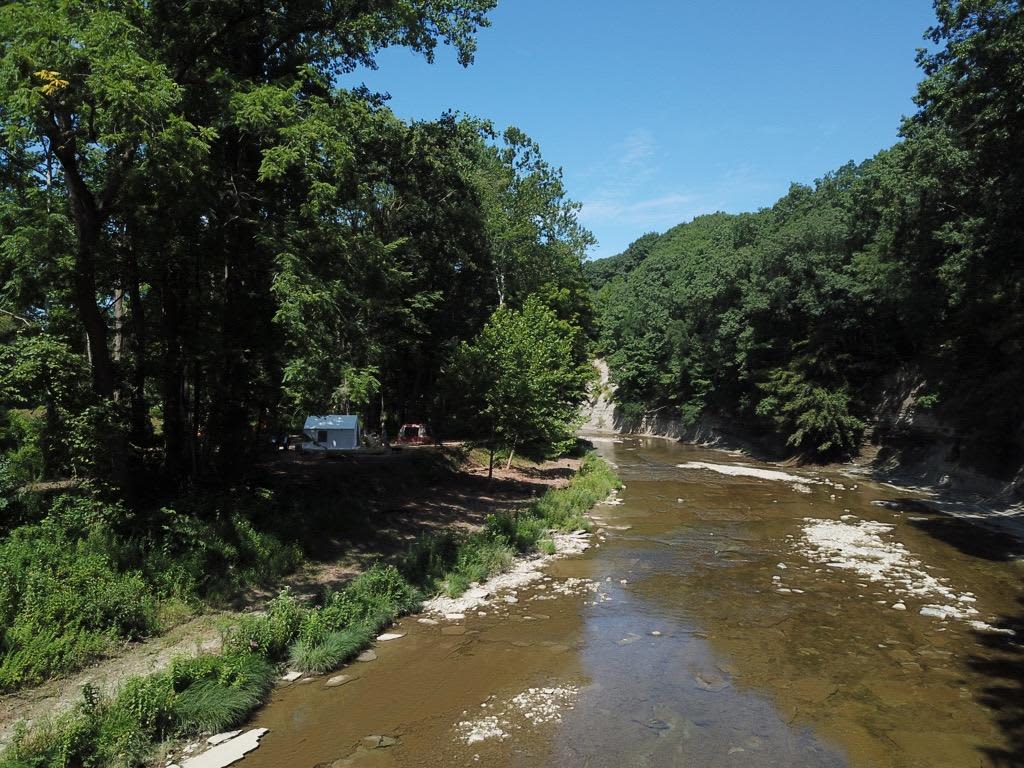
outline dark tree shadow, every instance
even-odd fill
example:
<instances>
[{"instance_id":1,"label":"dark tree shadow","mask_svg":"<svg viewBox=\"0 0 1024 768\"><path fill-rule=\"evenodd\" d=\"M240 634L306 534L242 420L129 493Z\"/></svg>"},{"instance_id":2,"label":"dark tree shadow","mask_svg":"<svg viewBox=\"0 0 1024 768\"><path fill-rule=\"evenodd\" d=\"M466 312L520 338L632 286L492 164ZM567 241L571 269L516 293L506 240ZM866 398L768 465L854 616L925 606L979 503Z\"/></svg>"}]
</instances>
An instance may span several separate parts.
<instances>
[{"instance_id":1,"label":"dark tree shadow","mask_svg":"<svg viewBox=\"0 0 1024 768\"><path fill-rule=\"evenodd\" d=\"M968 665L974 670L989 679L979 701L996 713L996 721L1004 734L1007 744L1004 748L985 747L980 750L999 768L1024 768L1024 599L1020 599L1021 610L1014 616L1003 617L995 626L1000 629L1013 631L1014 635L985 632L976 633L980 644L985 650L972 655L968 660Z\"/></svg>"},{"instance_id":2,"label":"dark tree shadow","mask_svg":"<svg viewBox=\"0 0 1024 768\"><path fill-rule=\"evenodd\" d=\"M970 556L997 562L1005 562L1024 558L1024 543L1003 533L980 526L976 522L934 513L925 519L914 519L906 521L916 528Z\"/></svg>"}]
</instances>

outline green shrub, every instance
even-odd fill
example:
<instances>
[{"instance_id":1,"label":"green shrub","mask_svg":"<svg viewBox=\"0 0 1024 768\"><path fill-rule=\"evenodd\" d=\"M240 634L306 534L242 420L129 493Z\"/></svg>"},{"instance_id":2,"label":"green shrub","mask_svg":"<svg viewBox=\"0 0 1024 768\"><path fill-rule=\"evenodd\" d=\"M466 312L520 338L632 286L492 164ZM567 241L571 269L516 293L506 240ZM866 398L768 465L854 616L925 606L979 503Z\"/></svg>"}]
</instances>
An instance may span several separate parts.
<instances>
[{"instance_id":1,"label":"green shrub","mask_svg":"<svg viewBox=\"0 0 1024 768\"><path fill-rule=\"evenodd\" d=\"M419 538L413 543L399 562L399 567L404 575L413 583L428 591L433 591L436 584L442 581L458 557L459 548L464 537L454 531L447 530Z\"/></svg>"},{"instance_id":2,"label":"green shrub","mask_svg":"<svg viewBox=\"0 0 1024 768\"><path fill-rule=\"evenodd\" d=\"M328 595L321 606L305 613L298 635L307 649L312 649L329 635L354 626L368 627L371 632L391 622L396 616L410 612L420 605L420 595L394 566L374 565L341 590Z\"/></svg>"},{"instance_id":3,"label":"green shrub","mask_svg":"<svg viewBox=\"0 0 1024 768\"><path fill-rule=\"evenodd\" d=\"M262 657L251 653L239 654L227 653L223 655L205 655L192 658L175 659L168 673L168 680L175 694L173 712L177 731L185 734L222 731L242 722L248 714L260 704L272 687L276 674L274 666Z\"/></svg>"},{"instance_id":4,"label":"green shrub","mask_svg":"<svg viewBox=\"0 0 1024 768\"><path fill-rule=\"evenodd\" d=\"M765 395L756 407L757 414L771 419L787 437L786 444L812 457L824 457L836 455L848 455L856 451L865 423L851 412L851 396L846 387L831 389L816 384L797 371L774 369L769 375L768 380L758 385Z\"/></svg>"},{"instance_id":5,"label":"green shrub","mask_svg":"<svg viewBox=\"0 0 1024 768\"><path fill-rule=\"evenodd\" d=\"M225 652L229 654L256 654L274 660L283 658L290 644L297 633L302 622L305 611L288 592L284 592L268 604L267 611L263 614L254 614L243 616L239 622L227 632L224 643Z\"/></svg>"},{"instance_id":6,"label":"green shrub","mask_svg":"<svg viewBox=\"0 0 1024 768\"><path fill-rule=\"evenodd\" d=\"M60 517L40 524L18 527L0 545L0 628L0 690L12 690L24 684L39 682L51 675L80 666L104 652L113 639L139 639L157 629L156 599L138 572L120 572L106 550L103 538L94 528L86 538L75 538L66 532Z\"/></svg>"}]
</instances>

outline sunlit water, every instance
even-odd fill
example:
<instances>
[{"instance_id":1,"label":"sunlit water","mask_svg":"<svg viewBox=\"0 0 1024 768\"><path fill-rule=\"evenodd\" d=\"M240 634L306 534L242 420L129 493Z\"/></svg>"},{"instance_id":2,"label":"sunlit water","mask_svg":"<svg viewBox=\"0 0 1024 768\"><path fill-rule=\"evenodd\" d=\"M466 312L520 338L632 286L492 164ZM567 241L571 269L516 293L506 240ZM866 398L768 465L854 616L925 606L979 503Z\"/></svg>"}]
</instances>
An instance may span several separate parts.
<instances>
[{"instance_id":1,"label":"sunlit water","mask_svg":"<svg viewBox=\"0 0 1024 768\"><path fill-rule=\"evenodd\" d=\"M1009 766L1022 765L1021 677L1024 654L1015 637L976 629L980 621L997 628L1021 624L1024 567L1011 543L903 504L891 510L870 503L907 494L833 473L827 486L825 474L798 470L808 481L801 490L789 482L728 475L677 465L692 461L757 465L742 458L657 440L598 445L626 482L621 504L598 507L598 545L581 557L555 563L546 581L520 592L514 605L499 600L461 621L422 626L413 616L399 623L407 637L377 646L378 659L343 670L359 678L341 687L325 688L323 678L282 688L255 722L271 729L259 750L245 759L244 766L516 766ZM920 608L945 602L936 593L908 594L890 572L875 580L807 543L808 527L823 520L871 532L911 566L898 574L908 583L930 578L956 600L957 615L921 616ZM557 592L567 578L588 579L567 595Z\"/></svg>"}]
</instances>

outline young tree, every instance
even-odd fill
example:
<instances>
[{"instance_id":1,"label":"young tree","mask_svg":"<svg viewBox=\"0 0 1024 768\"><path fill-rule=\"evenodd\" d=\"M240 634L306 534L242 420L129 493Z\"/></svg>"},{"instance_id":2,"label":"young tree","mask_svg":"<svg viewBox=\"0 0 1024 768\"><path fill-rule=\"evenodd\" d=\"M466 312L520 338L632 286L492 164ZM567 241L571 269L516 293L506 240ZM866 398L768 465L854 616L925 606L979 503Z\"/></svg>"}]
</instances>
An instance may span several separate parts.
<instances>
[{"instance_id":1,"label":"young tree","mask_svg":"<svg viewBox=\"0 0 1024 768\"><path fill-rule=\"evenodd\" d=\"M499 307L473 343L464 343L456 356L455 368L468 393L478 393L480 419L490 435L490 476L493 472L494 451L500 446L509 450L509 467L516 450L528 446L548 452L557 452L571 445L580 420L580 407L586 396L587 385L595 370L575 353L578 328L562 320L536 297L529 297L521 310Z\"/></svg>"}]
</instances>

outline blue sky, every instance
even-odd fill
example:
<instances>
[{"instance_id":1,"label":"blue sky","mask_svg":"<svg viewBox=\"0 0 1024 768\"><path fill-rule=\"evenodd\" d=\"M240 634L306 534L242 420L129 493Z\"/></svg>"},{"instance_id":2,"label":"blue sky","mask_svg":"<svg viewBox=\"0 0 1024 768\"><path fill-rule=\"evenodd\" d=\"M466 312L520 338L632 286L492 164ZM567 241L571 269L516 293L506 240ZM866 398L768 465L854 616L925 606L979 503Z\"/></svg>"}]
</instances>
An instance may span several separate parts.
<instances>
[{"instance_id":1,"label":"blue sky","mask_svg":"<svg viewBox=\"0 0 1024 768\"><path fill-rule=\"evenodd\" d=\"M913 111L912 99L919 74L913 59L933 18L931 0L862 0L854 3L823 0L699 0L500 0L490 27L480 34L476 63L464 70L451 51L440 50L433 66L402 48L382 52L377 72L361 70L342 80L391 94L391 106L401 117L430 119L449 109L492 119L498 127L515 124L540 143L546 160L563 168L569 195L583 203L582 220L600 240L591 256L612 256L646 231L661 231L705 212L755 210L776 201L793 181L810 182L849 160L861 161L896 141L900 117Z\"/></svg>"}]
</instances>

